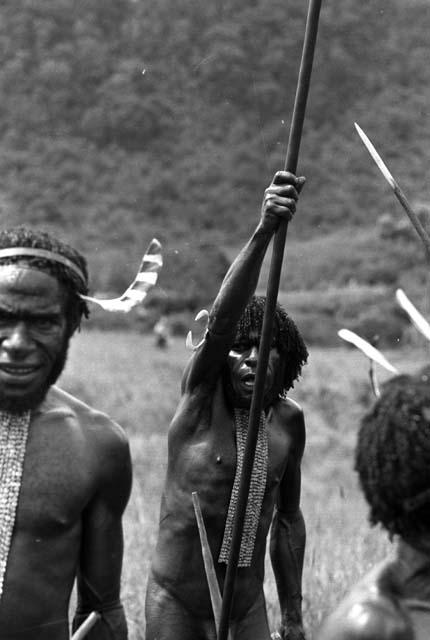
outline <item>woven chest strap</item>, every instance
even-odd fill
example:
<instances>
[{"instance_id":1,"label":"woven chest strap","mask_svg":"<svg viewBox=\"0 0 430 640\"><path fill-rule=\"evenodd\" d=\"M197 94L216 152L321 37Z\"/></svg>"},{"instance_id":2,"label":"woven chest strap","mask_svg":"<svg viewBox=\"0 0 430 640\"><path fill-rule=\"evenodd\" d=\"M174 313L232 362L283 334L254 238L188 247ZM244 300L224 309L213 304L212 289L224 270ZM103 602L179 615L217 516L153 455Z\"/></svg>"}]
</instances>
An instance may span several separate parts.
<instances>
[{"instance_id":1,"label":"woven chest strap","mask_svg":"<svg viewBox=\"0 0 430 640\"><path fill-rule=\"evenodd\" d=\"M266 486L268 462L268 442L265 413L261 412L258 434L250 485L238 563L238 567L250 566L254 549L258 525ZM236 472L231 495L225 527L224 536L218 561L228 563L232 536L234 518L237 506L240 481L243 465L245 448L249 419L249 410L235 409L236 444L237 450L237 459Z\"/></svg>"}]
</instances>

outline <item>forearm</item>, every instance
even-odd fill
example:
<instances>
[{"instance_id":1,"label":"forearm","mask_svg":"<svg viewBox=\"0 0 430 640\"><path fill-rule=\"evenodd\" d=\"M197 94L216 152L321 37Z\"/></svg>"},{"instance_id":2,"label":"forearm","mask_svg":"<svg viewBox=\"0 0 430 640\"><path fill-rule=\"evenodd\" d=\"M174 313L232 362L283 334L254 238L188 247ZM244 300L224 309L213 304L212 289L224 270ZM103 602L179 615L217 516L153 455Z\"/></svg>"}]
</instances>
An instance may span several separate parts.
<instances>
[{"instance_id":1,"label":"forearm","mask_svg":"<svg viewBox=\"0 0 430 640\"><path fill-rule=\"evenodd\" d=\"M268 246L272 236L271 232L265 230L259 225L248 242L241 251L230 267L224 279L219 292L215 300L210 314L209 329L212 333L223 335L233 331L245 307L256 288L263 260Z\"/></svg>"},{"instance_id":2,"label":"forearm","mask_svg":"<svg viewBox=\"0 0 430 640\"><path fill-rule=\"evenodd\" d=\"M232 333L245 307L256 288L263 259L270 241L279 226L280 220L289 221L293 217L299 195L305 181L304 177L298 178L287 171L280 171L275 174L273 180L264 193L259 223L251 238L239 254L231 266L223 282L210 314L209 330L218 335L227 335Z\"/></svg>"},{"instance_id":3,"label":"forearm","mask_svg":"<svg viewBox=\"0 0 430 640\"><path fill-rule=\"evenodd\" d=\"M97 612L100 616L94 625L85 636L85 640L127 640L128 636L126 619L123 607L120 601L105 605L101 605L97 608ZM91 612L82 610L78 607L75 614L72 627L74 633L88 617Z\"/></svg>"},{"instance_id":4,"label":"forearm","mask_svg":"<svg viewBox=\"0 0 430 640\"><path fill-rule=\"evenodd\" d=\"M288 624L302 624L302 612L301 608L302 598L301 585L306 535L305 524L301 510L299 508L292 519L280 512L276 513L272 527L270 550L273 569L276 581L283 625L288 627Z\"/></svg>"}]
</instances>

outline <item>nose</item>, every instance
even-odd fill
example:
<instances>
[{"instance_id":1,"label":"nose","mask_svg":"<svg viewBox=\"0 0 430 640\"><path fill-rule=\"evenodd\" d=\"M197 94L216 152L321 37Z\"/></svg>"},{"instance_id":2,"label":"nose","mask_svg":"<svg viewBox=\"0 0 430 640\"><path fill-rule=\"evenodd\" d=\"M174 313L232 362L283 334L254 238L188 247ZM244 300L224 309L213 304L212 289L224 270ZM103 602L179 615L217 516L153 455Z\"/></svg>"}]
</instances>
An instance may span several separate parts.
<instances>
[{"instance_id":1,"label":"nose","mask_svg":"<svg viewBox=\"0 0 430 640\"><path fill-rule=\"evenodd\" d=\"M12 326L2 341L2 348L7 352L14 355L15 357L26 354L31 348L31 340L27 328L26 323L21 321Z\"/></svg>"},{"instance_id":2,"label":"nose","mask_svg":"<svg viewBox=\"0 0 430 640\"><path fill-rule=\"evenodd\" d=\"M256 345L252 346L246 358L246 361L249 362L254 363L257 361L258 353L258 349Z\"/></svg>"}]
</instances>

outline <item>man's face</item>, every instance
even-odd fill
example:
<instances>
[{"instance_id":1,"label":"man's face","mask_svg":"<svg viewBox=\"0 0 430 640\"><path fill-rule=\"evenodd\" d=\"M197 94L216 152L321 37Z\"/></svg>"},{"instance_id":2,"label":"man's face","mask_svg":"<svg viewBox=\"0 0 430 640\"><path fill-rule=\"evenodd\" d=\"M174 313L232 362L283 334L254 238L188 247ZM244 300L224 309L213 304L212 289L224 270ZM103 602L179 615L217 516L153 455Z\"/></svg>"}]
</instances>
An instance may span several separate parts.
<instances>
[{"instance_id":1,"label":"man's face","mask_svg":"<svg viewBox=\"0 0 430 640\"><path fill-rule=\"evenodd\" d=\"M237 407L249 407L251 402L254 387L260 338L257 331L252 329L246 342L234 344L228 356L227 365L229 377L228 385L233 405ZM266 398L268 397L278 379L278 375L280 368L281 358L277 348L273 346L270 350L267 372L265 382L265 390L264 394Z\"/></svg>"},{"instance_id":2,"label":"man's face","mask_svg":"<svg viewBox=\"0 0 430 640\"><path fill-rule=\"evenodd\" d=\"M66 292L56 278L37 270L20 265L0 265L0 409L18 412L34 408L42 401L48 390L58 377L64 365L68 344L66 315L65 317Z\"/></svg>"}]
</instances>

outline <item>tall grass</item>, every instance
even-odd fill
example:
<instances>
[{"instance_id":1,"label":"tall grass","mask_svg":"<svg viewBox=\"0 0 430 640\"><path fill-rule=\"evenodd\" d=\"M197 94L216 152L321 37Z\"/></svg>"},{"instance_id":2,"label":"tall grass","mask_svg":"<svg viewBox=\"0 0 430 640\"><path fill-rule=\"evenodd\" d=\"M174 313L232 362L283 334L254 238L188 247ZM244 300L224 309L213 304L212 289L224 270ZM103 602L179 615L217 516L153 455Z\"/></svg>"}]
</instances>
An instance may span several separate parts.
<instances>
[{"instance_id":1,"label":"tall grass","mask_svg":"<svg viewBox=\"0 0 430 640\"><path fill-rule=\"evenodd\" d=\"M291 394L304 408L307 426L307 442L303 465L303 509L307 525L307 543L303 582L305 624L310 640L322 619L334 606L352 583L374 563L386 554L389 546L384 533L369 528L366 519L366 507L359 491L353 470L352 455L358 421L372 400L368 379L368 363L358 351L340 347L333 349L313 349L301 380ZM139 640L145 636L144 603L147 574L156 538L160 496L164 479L166 460L166 433L178 399L181 372L188 357L183 340L174 340L166 351L157 349L152 338L134 333L96 332L80 333L73 339L68 364L60 382L61 386L94 406L107 412L125 428L130 439L134 468L134 483L131 499L124 518L125 550L123 581L123 598L129 620L130 640ZM428 359L429 353L421 349L388 353L390 361L403 371L412 371ZM279 619L276 590L270 562L267 558L265 589L270 622L274 629ZM380 369L381 381L390 375Z\"/></svg>"}]
</instances>

